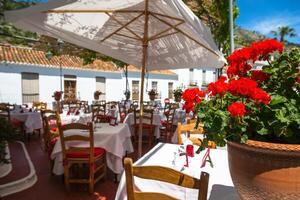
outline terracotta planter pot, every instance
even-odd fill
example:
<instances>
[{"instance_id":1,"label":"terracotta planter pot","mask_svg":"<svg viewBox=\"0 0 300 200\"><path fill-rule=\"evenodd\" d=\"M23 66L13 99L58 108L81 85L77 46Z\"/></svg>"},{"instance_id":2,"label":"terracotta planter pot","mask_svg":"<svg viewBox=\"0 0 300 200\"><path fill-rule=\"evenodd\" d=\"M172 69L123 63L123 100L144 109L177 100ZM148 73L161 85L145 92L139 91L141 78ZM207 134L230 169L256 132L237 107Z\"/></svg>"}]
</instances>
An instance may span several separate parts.
<instances>
[{"instance_id":1,"label":"terracotta planter pot","mask_svg":"<svg viewBox=\"0 0 300 200\"><path fill-rule=\"evenodd\" d=\"M176 96L175 98L175 102L181 102L181 98L182 100L181 96Z\"/></svg>"},{"instance_id":2,"label":"terracotta planter pot","mask_svg":"<svg viewBox=\"0 0 300 200\"><path fill-rule=\"evenodd\" d=\"M300 145L277 144L248 140L247 144L244 145L232 142L228 142L228 159L231 176L234 184L242 200L266 199L279 200L286 199L292 200L300 199Z\"/></svg>"},{"instance_id":3,"label":"terracotta planter pot","mask_svg":"<svg viewBox=\"0 0 300 200\"><path fill-rule=\"evenodd\" d=\"M60 101L61 99L61 95L58 95L54 96L55 101Z\"/></svg>"}]
</instances>

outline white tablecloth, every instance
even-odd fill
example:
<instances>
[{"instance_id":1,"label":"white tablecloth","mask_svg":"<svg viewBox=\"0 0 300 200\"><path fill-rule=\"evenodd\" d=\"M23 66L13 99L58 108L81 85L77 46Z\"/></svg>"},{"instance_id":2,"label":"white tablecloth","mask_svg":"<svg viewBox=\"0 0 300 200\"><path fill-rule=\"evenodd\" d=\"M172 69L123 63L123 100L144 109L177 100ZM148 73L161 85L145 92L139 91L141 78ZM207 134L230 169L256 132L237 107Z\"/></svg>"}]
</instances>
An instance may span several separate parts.
<instances>
[{"instance_id":1,"label":"white tablecloth","mask_svg":"<svg viewBox=\"0 0 300 200\"><path fill-rule=\"evenodd\" d=\"M208 200L235 200L239 199L232 182L229 170L227 158L227 150L210 149L210 154L214 167L212 168L208 162L204 168L200 168L201 161L206 151L203 151L199 154L195 154L195 157L188 159L190 160L189 167L183 167L185 160L185 156L179 156L178 153L179 145L159 143L150 151L137 161L134 165L146 166L147 165L157 165L169 167L198 178L200 178L200 172L203 171L208 172L210 176L209 180L208 195ZM136 187L145 192L158 192L168 194L173 196L176 198L190 200L198 199L198 190L189 189L166 183L157 181L148 180L134 177ZM123 172L116 195L115 200L122 200L127 199L125 176ZM173 161L176 156L175 165ZM198 149L195 145L195 151Z\"/></svg>"},{"instance_id":2,"label":"white tablecloth","mask_svg":"<svg viewBox=\"0 0 300 200\"><path fill-rule=\"evenodd\" d=\"M155 125L155 130L154 134L156 138L160 138L160 129L159 129L162 124L161 125L161 120L163 120L163 119L162 115L158 113L154 113L153 116L153 125ZM134 125L134 113L129 113L126 117L124 121L124 123L127 123L131 129L132 136L134 134L134 130L132 129L132 125Z\"/></svg>"},{"instance_id":3,"label":"white tablecloth","mask_svg":"<svg viewBox=\"0 0 300 200\"><path fill-rule=\"evenodd\" d=\"M120 124L116 126L111 126L106 123L101 123L100 126L102 126L94 131L94 146L103 148L108 152L106 157L107 161L107 165L114 173L119 174L122 172L123 168L122 159L126 152L130 153L133 152L133 147L131 141L131 134L129 128L127 124ZM54 164L53 171L54 174L60 175L64 173L62 161L62 153L60 140L58 140L54 147L50 158L55 160ZM87 134L87 132L80 132L80 130L70 130L66 133L72 135L72 133L81 134ZM80 143L80 146L85 146L85 143Z\"/></svg>"},{"instance_id":4,"label":"white tablecloth","mask_svg":"<svg viewBox=\"0 0 300 200\"><path fill-rule=\"evenodd\" d=\"M33 130L40 129L42 130L42 124L41 113L37 112L31 112L17 113L11 112L10 114L12 119L15 119L24 122L25 127L25 131L29 133L29 132L33 132Z\"/></svg>"},{"instance_id":5,"label":"white tablecloth","mask_svg":"<svg viewBox=\"0 0 300 200\"><path fill-rule=\"evenodd\" d=\"M91 113L87 114L82 113L78 115L66 115L66 113L64 113L60 115L60 119L61 117L62 124L79 123L87 124L87 123L92 121L92 115Z\"/></svg>"}]
</instances>

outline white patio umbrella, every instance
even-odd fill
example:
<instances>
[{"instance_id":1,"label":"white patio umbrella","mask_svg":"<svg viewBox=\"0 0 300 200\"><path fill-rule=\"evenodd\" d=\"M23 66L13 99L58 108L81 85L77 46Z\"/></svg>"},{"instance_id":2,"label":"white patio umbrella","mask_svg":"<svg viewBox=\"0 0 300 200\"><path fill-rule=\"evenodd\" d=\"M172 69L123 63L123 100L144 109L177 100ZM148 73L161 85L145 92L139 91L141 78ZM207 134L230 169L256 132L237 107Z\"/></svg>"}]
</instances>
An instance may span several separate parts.
<instances>
[{"instance_id":1,"label":"white patio umbrella","mask_svg":"<svg viewBox=\"0 0 300 200\"><path fill-rule=\"evenodd\" d=\"M140 109L140 122L142 122L143 110L144 78L145 74L145 70L166 69L188 68L211 67L219 68L224 65L225 60L215 44L209 30L193 13L181 0L51 0L47 3L43 3L24 9L16 11L10 11L5 13L5 18L19 28L62 39L62 40L93 50L120 60L126 63L141 67L141 86ZM138 155L141 156L142 142L142 123L140 123L139 130L139 138Z\"/></svg>"}]
</instances>

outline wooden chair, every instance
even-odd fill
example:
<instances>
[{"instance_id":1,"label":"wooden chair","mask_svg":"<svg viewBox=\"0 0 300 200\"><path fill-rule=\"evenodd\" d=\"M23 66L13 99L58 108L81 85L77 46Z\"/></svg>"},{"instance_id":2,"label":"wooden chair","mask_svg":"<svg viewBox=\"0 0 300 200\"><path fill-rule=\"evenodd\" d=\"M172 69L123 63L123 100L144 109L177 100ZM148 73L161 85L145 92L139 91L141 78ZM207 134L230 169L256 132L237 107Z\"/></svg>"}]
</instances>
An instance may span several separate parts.
<instances>
[{"instance_id":1,"label":"wooden chair","mask_svg":"<svg viewBox=\"0 0 300 200\"><path fill-rule=\"evenodd\" d=\"M148 109L144 109L144 111L142 121L143 133L146 132L148 133L148 144L149 148L152 146L153 142L155 127L155 126L153 123L153 110ZM134 123L135 139L136 144L138 140L139 129L140 119L139 120L140 115L140 111L138 109L134 109Z\"/></svg>"},{"instance_id":2,"label":"wooden chair","mask_svg":"<svg viewBox=\"0 0 300 200\"><path fill-rule=\"evenodd\" d=\"M61 120L58 112L56 111L48 110L44 110L42 115L44 132L43 138L44 142L44 150L47 152L50 166L50 171L53 176L52 170L54 165L54 161L51 158L51 154L54 147L59 137L58 124L61 123Z\"/></svg>"},{"instance_id":3,"label":"wooden chair","mask_svg":"<svg viewBox=\"0 0 300 200\"><path fill-rule=\"evenodd\" d=\"M170 168L159 166L132 166L132 159L128 158L124 158L124 163L126 178L126 184L127 194L128 200L150 200L154 199L165 200L177 200L177 199L168 194L159 193L155 192L147 192L135 191L134 180L134 176L145 179L155 180L169 183L183 187L194 189L199 189L198 196L198 200L207 200L208 183L209 179L209 174L205 172L201 172L200 179L195 178Z\"/></svg>"},{"instance_id":4,"label":"wooden chair","mask_svg":"<svg viewBox=\"0 0 300 200\"><path fill-rule=\"evenodd\" d=\"M182 138L181 135L185 132L187 136L188 139L195 145L201 146L202 142L202 140L199 140L199 135L204 133L203 126L203 124L199 124L197 129L196 127L195 129L196 123L196 121L194 120L192 121L188 121L188 124L184 124L178 123L177 129L178 139L178 144L183 144ZM216 148L216 144L213 141L209 141L208 143L208 147L212 148ZM196 134L196 137L193 137L193 135L195 136Z\"/></svg>"},{"instance_id":5,"label":"wooden chair","mask_svg":"<svg viewBox=\"0 0 300 200\"><path fill-rule=\"evenodd\" d=\"M127 110L125 103L126 105L126 102L119 102L118 105L118 109L120 118L120 122L123 123L128 113L130 112L128 108Z\"/></svg>"},{"instance_id":6,"label":"wooden chair","mask_svg":"<svg viewBox=\"0 0 300 200\"><path fill-rule=\"evenodd\" d=\"M83 110L84 113L89 113L89 108L88 101L79 101L79 109Z\"/></svg>"},{"instance_id":7,"label":"wooden chair","mask_svg":"<svg viewBox=\"0 0 300 200\"><path fill-rule=\"evenodd\" d=\"M92 120L93 122L104 123L109 123L110 119L110 117L106 115L106 104L103 105L99 104L100 105L96 104L98 105L92 105Z\"/></svg>"},{"instance_id":8,"label":"wooden chair","mask_svg":"<svg viewBox=\"0 0 300 200\"><path fill-rule=\"evenodd\" d=\"M57 111L49 110L50 109L41 111L41 113L43 125L44 135L43 133L44 146L44 150L49 153L51 154L53 148L57 140L57 137L59 137L58 127L58 123L61 123L61 121L59 113Z\"/></svg>"},{"instance_id":9,"label":"wooden chair","mask_svg":"<svg viewBox=\"0 0 300 200\"><path fill-rule=\"evenodd\" d=\"M166 117L166 120L162 122L162 126L160 128L160 132L161 138L162 138L164 142L170 142L172 135L174 132L174 127L173 122L174 124L174 119L177 107L177 105L175 104L171 104L170 102L168 109L164 113Z\"/></svg>"},{"instance_id":10,"label":"wooden chair","mask_svg":"<svg viewBox=\"0 0 300 200\"><path fill-rule=\"evenodd\" d=\"M73 183L81 184L83 183L89 185L89 192L92 193L94 192L94 184L100 180L101 178L105 178L106 174L106 153L105 149L101 148L94 148L94 138L93 127L91 123L87 125L77 123L70 124L64 125L59 124L59 129L60 139L62 148L64 171L64 179L65 185L68 191L70 191L70 184ZM80 168L85 166L88 168L88 172L87 177L75 177L72 173L72 167L77 164ZM80 141L85 143L89 142L89 147L77 147L67 146L65 144L73 141ZM72 130L77 130L82 130L87 131L87 135L75 134L68 136L65 135L65 131ZM79 173L85 170L80 169ZM97 177L94 175L98 175Z\"/></svg>"}]
</instances>

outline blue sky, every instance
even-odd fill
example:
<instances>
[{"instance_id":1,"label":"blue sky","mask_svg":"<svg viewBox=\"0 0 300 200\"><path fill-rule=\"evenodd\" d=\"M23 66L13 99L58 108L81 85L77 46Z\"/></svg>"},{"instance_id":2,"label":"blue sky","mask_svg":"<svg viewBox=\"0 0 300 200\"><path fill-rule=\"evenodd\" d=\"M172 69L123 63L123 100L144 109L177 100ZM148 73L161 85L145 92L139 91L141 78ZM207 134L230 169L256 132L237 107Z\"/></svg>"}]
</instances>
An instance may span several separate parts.
<instances>
[{"instance_id":1,"label":"blue sky","mask_svg":"<svg viewBox=\"0 0 300 200\"><path fill-rule=\"evenodd\" d=\"M240 14L237 19L236 22L237 25L250 30L254 30L259 32L268 36L273 36L269 34L271 30L276 30L280 26L288 26L293 27L296 31L298 37L292 38L286 38L288 41L300 44L300 0L236 0L238 6L240 10Z\"/></svg>"}]
</instances>

